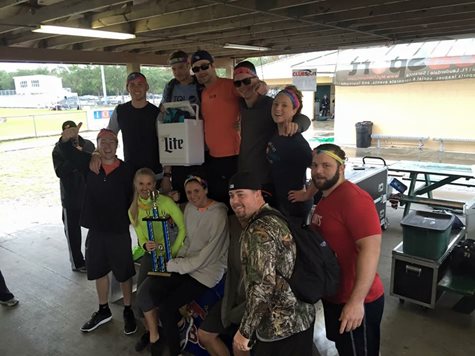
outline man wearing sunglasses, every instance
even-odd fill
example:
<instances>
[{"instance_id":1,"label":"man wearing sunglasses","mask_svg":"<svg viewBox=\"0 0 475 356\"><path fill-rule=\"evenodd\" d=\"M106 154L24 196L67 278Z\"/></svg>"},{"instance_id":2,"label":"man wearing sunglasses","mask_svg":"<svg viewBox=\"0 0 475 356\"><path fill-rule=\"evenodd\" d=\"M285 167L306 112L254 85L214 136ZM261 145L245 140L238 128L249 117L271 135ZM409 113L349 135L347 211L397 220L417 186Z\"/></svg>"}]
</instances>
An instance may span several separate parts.
<instances>
[{"instance_id":1,"label":"man wearing sunglasses","mask_svg":"<svg viewBox=\"0 0 475 356\"><path fill-rule=\"evenodd\" d=\"M192 70L200 84L205 85L201 97L201 112L203 117L205 141L208 149L205 160L205 170L209 186L209 194L210 198L229 204L227 188L229 178L237 171L237 157L239 153L240 140L239 127L239 114L238 95L231 79L217 77L214 59L208 51L200 50L193 54L191 58Z\"/></svg>"},{"instance_id":2,"label":"man wearing sunglasses","mask_svg":"<svg viewBox=\"0 0 475 356\"><path fill-rule=\"evenodd\" d=\"M240 151L238 161L238 171L249 171L253 172L263 185L264 190L272 195L273 191L273 185L271 181L270 172L271 167L266 155L267 144L277 128L272 118L271 113L273 98L260 94L259 88L263 82L259 79L254 65L248 61L244 61L237 64L234 69L234 86L241 97L240 101L241 129L241 136ZM309 118L301 113L295 116L294 121L288 124L285 134L288 136L292 136L299 132L303 132L307 130L311 123Z\"/></svg>"}]
</instances>

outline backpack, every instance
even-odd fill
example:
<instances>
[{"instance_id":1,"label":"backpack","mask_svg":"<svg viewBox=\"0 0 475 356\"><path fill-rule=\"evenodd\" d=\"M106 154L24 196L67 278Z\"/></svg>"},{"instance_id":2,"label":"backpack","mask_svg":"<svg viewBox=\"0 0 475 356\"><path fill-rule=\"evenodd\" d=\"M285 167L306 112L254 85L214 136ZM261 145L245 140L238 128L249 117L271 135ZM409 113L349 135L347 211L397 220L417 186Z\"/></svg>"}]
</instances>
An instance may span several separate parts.
<instances>
[{"instance_id":1,"label":"backpack","mask_svg":"<svg viewBox=\"0 0 475 356\"><path fill-rule=\"evenodd\" d=\"M257 220L268 215L273 215L286 222L296 245L296 257L294 269L290 278L285 278L277 271L288 283L296 298L307 303L314 304L319 301L322 297L329 297L336 294L339 288L340 276L340 268L334 253L321 236L307 225L302 224L298 221L284 217L280 212L274 209L264 209L253 218L248 226Z\"/></svg>"}]
</instances>

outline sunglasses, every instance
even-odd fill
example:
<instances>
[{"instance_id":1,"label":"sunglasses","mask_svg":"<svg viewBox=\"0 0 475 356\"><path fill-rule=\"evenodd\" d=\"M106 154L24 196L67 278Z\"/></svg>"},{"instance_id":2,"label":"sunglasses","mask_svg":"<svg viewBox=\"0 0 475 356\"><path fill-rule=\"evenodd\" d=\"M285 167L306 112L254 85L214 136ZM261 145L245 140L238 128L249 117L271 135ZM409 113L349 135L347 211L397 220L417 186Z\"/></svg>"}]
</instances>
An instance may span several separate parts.
<instances>
[{"instance_id":1,"label":"sunglasses","mask_svg":"<svg viewBox=\"0 0 475 356\"><path fill-rule=\"evenodd\" d=\"M192 72L195 73L199 72L200 70L205 71L203 70L208 70L211 64L212 63L206 63L208 64L203 64L199 66L196 66L192 67Z\"/></svg>"},{"instance_id":2,"label":"sunglasses","mask_svg":"<svg viewBox=\"0 0 475 356\"><path fill-rule=\"evenodd\" d=\"M241 80L234 80L233 82L235 87L237 88L241 86L242 85L246 85L246 86L250 85L253 78L257 78L255 77L249 77Z\"/></svg>"}]
</instances>

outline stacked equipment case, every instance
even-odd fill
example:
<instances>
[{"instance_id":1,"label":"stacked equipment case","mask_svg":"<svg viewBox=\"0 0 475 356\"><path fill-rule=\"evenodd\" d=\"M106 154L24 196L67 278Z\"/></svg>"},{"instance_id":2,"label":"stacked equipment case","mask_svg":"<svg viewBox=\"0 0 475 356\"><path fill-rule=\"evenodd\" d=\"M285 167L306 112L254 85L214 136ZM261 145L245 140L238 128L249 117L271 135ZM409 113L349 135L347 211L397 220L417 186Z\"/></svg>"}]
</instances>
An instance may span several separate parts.
<instances>
[{"instance_id":1,"label":"stacked equipment case","mask_svg":"<svg viewBox=\"0 0 475 356\"><path fill-rule=\"evenodd\" d=\"M362 158L363 165L347 165L345 171L345 178L354 183L370 194L374 201L375 206L379 216L381 225L384 230L387 228L386 207L388 181L387 183L388 169L386 163L383 158L379 157L366 156ZM367 163L370 159L379 161L383 164L371 164Z\"/></svg>"}]
</instances>

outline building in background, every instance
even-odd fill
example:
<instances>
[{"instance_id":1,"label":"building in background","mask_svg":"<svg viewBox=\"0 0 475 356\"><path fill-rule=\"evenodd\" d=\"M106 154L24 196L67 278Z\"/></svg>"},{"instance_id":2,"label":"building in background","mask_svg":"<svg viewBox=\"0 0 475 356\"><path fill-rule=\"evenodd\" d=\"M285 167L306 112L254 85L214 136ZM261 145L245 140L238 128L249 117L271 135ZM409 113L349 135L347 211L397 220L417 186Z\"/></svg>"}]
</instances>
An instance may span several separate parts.
<instances>
[{"instance_id":1,"label":"building in background","mask_svg":"<svg viewBox=\"0 0 475 356\"><path fill-rule=\"evenodd\" d=\"M9 108L40 108L63 109L76 109L79 103L77 93L72 93L69 88L63 88L61 78L49 75L31 75L27 76L20 76L14 77L15 91L10 90L0 91L0 107Z\"/></svg>"}]
</instances>

